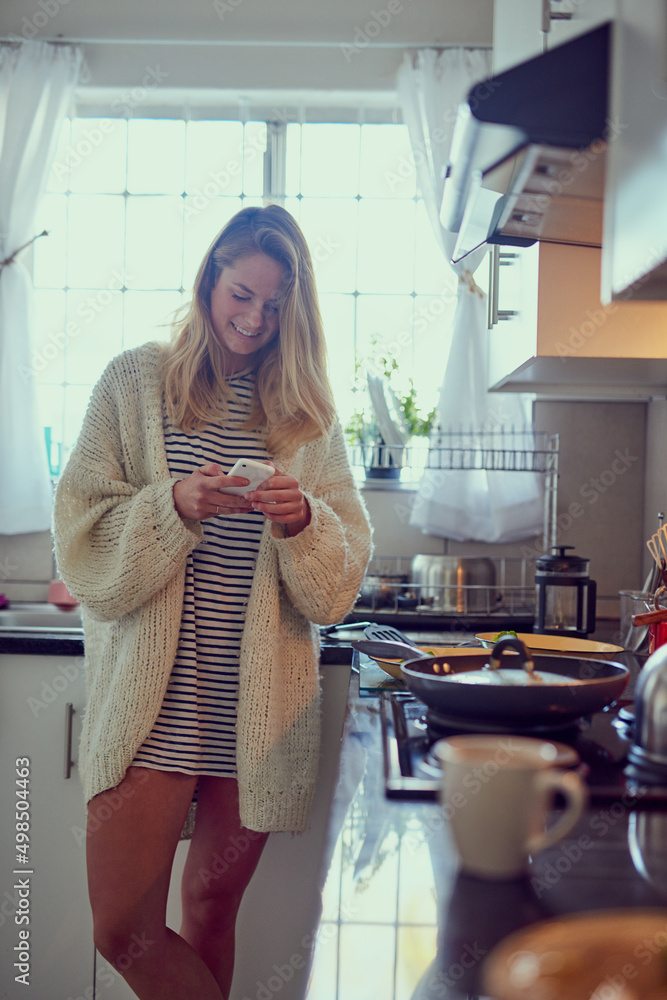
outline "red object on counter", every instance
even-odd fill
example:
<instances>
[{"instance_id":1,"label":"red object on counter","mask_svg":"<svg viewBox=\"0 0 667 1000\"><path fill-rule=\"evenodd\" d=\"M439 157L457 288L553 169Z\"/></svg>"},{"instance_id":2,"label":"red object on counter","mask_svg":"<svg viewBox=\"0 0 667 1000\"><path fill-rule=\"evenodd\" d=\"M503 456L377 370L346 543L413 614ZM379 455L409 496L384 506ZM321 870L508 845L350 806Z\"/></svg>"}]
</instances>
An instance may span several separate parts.
<instances>
[{"instance_id":1,"label":"red object on counter","mask_svg":"<svg viewBox=\"0 0 667 1000\"><path fill-rule=\"evenodd\" d=\"M63 581L52 581L49 586L48 598L48 602L59 608L70 608L75 606L79 603L69 592Z\"/></svg>"},{"instance_id":2,"label":"red object on counter","mask_svg":"<svg viewBox=\"0 0 667 1000\"><path fill-rule=\"evenodd\" d=\"M653 622L649 624L649 652L651 655L654 651L667 642L667 621Z\"/></svg>"}]
</instances>

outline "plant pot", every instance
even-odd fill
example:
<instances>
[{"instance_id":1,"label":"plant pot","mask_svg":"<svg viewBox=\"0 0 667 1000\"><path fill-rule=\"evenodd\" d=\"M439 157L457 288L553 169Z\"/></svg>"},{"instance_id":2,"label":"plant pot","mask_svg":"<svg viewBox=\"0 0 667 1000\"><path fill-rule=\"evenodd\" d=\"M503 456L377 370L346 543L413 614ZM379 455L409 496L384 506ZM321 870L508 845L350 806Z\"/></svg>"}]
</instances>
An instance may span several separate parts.
<instances>
[{"instance_id":1,"label":"plant pot","mask_svg":"<svg viewBox=\"0 0 667 1000\"><path fill-rule=\"evenodd\" d=\"M400 479L401 469L396 466L380 467L382 466L373 466L366 468L366 478L371 479L396 480Z\"/></svg>"},{"instance_id":2,"label":"plant pot","mask_svg":"<svg viewBox=\"0 0 667 1000\"><path fill-rule=\"evenodd\" d=\"M400 478L403 450L402 446L387 446L380 437L374 446L365 450L366 458L371 460L366 467L366 477L370 479L388 479L395 480Z\"/></svg>"}]
</instances>

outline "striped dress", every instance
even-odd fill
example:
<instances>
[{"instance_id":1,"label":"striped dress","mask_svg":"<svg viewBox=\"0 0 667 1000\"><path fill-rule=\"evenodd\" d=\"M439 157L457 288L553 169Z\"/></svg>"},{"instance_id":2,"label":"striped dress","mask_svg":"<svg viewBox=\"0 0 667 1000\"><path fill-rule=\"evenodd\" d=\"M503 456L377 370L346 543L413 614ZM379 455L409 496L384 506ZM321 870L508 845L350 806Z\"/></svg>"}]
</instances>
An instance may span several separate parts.
<instances>
[{"instance_id":1,"label":"striped dress","mask_svg":"<svg viewBox=\"0 0 667 1000\"><path fill-rule=\"evenodd\" d=\"M203 521L204 538L188 557L178 649L161 710L150 733L137 752L132 764L162 770L175 770L193 775L236 776L236 727L240 644L264 518L260 512L254 512L215 517ZM238 400L232 400L224 426L208 425L200 432L187 434L171 425L165 412L164 429L167 458L171 475L183 478L204 464L217 461L226 472L238 458L267 459L264 430L249 431L242 426L249 413L254 383L253 371L235 373L227 379Z\"/></svg>"}]
</instances>

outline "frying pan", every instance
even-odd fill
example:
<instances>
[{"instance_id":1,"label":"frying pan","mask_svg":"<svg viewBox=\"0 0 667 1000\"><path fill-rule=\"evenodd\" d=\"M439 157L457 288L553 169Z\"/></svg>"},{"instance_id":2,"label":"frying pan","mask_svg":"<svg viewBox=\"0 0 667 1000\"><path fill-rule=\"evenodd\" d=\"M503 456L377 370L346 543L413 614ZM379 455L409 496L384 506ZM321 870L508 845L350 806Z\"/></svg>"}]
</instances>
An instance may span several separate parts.
<instances>
[{"instance_id":1,"label":"frying pan","mask_svg":"<svg viewBox=\"0 0 667 1000\"><path fill-rule=\"evenodd\" d=\"M530 655L523 644L513 637L500 639L492 651L475 649L450 661L448 674L443 672L448 662L447 654L404 662L401 667L404 682L412 693L443 721L464 725L494 725L499 728L524 730L565 726L581 717L595 713L618 698L628 681L629 671L624 665L612 661L547 655ZM532 663L537 674L560 675L564 682L552 682L548 676L541 680L532 680L522 687L504 681L521 666L530 671ZM465 672L477 672L476 680L490 680L498 683L462 683L451 678ZM496 676L489 677L490 663L498 668Z\"/></svg>"}]
</instances>

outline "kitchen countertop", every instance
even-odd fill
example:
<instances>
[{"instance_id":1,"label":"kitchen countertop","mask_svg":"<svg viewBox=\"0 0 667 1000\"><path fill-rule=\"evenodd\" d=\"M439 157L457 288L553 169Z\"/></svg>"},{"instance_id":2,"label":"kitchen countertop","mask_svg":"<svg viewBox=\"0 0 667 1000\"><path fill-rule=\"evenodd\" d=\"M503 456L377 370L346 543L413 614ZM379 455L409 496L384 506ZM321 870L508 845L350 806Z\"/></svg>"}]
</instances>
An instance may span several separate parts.
<instances>
[{"instance_id":1,"label":"kitchen countertop","mask_svg":"<svg viewBox=\"0 0 667 1000\"><path fill-rule=\"evenodd\" d=\"M47 628L15 630L3 625L0 613L0 653L77 656L84 655L83 632L72 629L67 631L51 630ZM465 632L455 620L445 624L432 622L423 617L401 624L400 628L416 643L441 645L456 644L472 638L476 632L491 630L488 622L475 625L468 623ZM352 659L351 640L365 638L363 629L366 623L358 614L349 615L344 627L334 631L324 628L321 640L321 663L350 663ZM590 637L599 641L614 642L618 640L618 622L602 620L598 622L597 632ZM21 608L21 603L16 603L15 608ZM30 605L32 609L40 605Z\"/></svg>"},{"instance_id":2,"label":"kitchen countertop","mask_svg":"<svg viewBox=\"0 0 667 1000\"><path fill-rule=\"evenodd\" d=\"M41 655L84 656L84 646L83 633L74 630L62 631L47 628L18 630L5 626L0 629L0 653L11 653ZM321 639L320 659L323 664L351 663L353 651L350 644L353 639L364 639L363 621L358 628L352 627L330 633L325 629ZM418 629L413 627L407 631L414 641L441 644L454 643L462 640L462 634L454 631L434 630L426 627Z\"/></svg>"},{"instance_id":3,"label":"kitchen countertop","mask_svg":"<svg viewBox=\"0 0 667 1000\"><path fill-rule=\"evenodd\" d=\"M329 822L326 877L315 959L308 1000L427 1000L479 997L484 962L495 944L515 930L536 921L574 912L623 907L664 907L667 925L667 813L656 808L634 809L631 802L591 803L572 833L532 861L525 877L510 882L493 882L459 874L449 831L439 804L388 800L384 796L379 704L377 698L359 695L358 675L353 674L340 762L339 782ZM660 849L653 857L648 853L647 831L658 837ZM652 875L640 874L643 867Z\"/></svg>"},{"instance_id":4,"label":"kitchen countertop","mask_svg":"<svg viewBox=\"0 0 667 1000\"><path fill-rule=\"evenodd\" d=\"M433 802L389 801L384 793L379 700L359 689L359 675L353 671L334 799L330 810L321 875L322 907L313 936L317 946L306 1000L465 1000L479 996L483 965L493 946L513 930L536 921L571 912L620 907L661 907L667 916L667 813L656 808L639 810L622 801L591 805L568 837L537 857L524 878L508 882L488 882L459 874L449 831L440 806ZM83 639L72 635L3 633L0 637L0 652L83 654ZM326 639L322 662L341 663L353 655L348 643L354 634L347 633L336 642ZM408 631L416 641L461 641L461 634ZM629 665L633 682L645 658L623 653L618 658ZM660 852L651 857L646 851L647 831L658 837ZM593 638L610 642L616 623L600 627Z\"/></svg>"},{"instance_id":5,"label":"kitchen countertop","mask_svg":"<svg viewBox=\"0 0 667 1000\"><path fill-rule=\"evenodd\" d=\"M21 633L17 631L8 631L0 634L0 653L28 655L50 655L80 657L84 655L84 648L83 635L76 635L71 632L63 633L56 629L52 631L44 630L38 633L33 631Z\"/></svg>"},{"instance_id":6,"label":"kitchen countertop","mask_svg":"<svg viewBox=\"0 0 667 1000\"><path fill-rule=\"evenodd\" d=\"M84 655L84 642L83 635L78 635L45 629L38 633L34 631L21 632L9 630L0 634L0 654L45 655L80 657ZM320 653L320 661L324 664L351 663L353 651L348 641L335 642L324 639L322 643ZM358 637L362 637L361 631Z\"/></svg>"}]
</instances>

